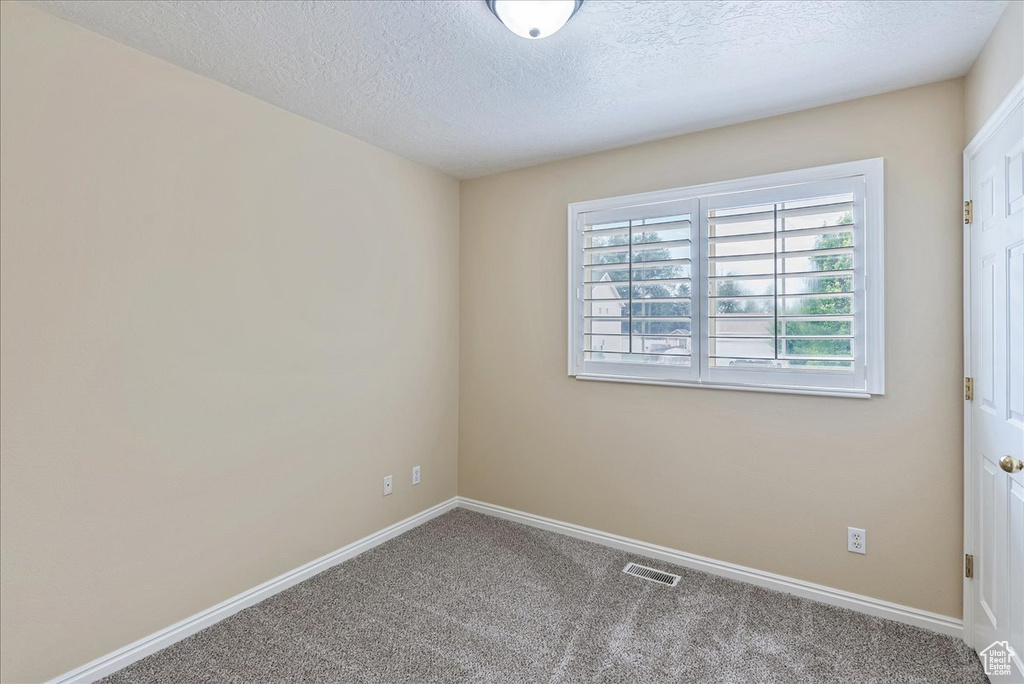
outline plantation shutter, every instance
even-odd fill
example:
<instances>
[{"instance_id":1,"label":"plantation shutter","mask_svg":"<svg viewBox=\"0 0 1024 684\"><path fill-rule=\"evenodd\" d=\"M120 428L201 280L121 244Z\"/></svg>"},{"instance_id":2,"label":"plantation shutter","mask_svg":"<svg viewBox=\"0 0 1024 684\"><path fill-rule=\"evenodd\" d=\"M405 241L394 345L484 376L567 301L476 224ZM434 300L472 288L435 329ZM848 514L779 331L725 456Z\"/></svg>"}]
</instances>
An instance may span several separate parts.
<instances>
[{"instance_id":1,"label":"plantation shutter","mask_svg":"<svg viewBox=\"0 0 1024 684\"><path fill-rule=\"evenodd\" d=\"M683 385L866 397L884 393L884 340L883 159L874 159L694 186L569 204L568 375L583 379Z\"/></svg>"},{"instance_id":2,"label":"plantation shutter","mask_svg":"<svg viewBox=\"0 0 1024 684\"><path fill-rule=\"evenodd\" d=\"M703 336L703 377L715 383L785 387L863 388L865 384L865 334L863 177L855 177L720 195L703 200L706 277Z\"/></svg>"},{"instance_id":3,"label":"plantation shutter","mask_svg":"<svg viewBox=\"0 0 1024 684\"><path fill-rule=\"evenodd\" d=\"M695 270L694 242L698 204L694 199L584 213L580 215L577 265L578 299L580 306L579 324L570 334L578 337L583 372L610 375L657 377L664 376L679 379L695 379L699 365L694 356L694 314L693 301Z\"/></svg>"}]
</instances>

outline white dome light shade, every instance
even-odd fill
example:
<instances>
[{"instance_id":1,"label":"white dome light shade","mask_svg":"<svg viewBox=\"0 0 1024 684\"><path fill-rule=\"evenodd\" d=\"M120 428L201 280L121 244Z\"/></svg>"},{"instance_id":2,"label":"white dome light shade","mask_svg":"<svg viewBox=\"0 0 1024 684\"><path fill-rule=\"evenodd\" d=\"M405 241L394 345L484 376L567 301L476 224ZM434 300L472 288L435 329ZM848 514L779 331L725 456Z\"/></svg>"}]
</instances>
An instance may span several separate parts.
<instances>
[{"instance_id":1,"label":"white dome light shade","mask_svg":"<svg viewBox=\"0 0 1024 684\"><path fill-rule=\"evenodd\" d=\"M488 7L509 30L522 37L530 39L539 39L552 35L564 26L582 4L583 0L487 0Z\"/></svg>"}]
</instances>

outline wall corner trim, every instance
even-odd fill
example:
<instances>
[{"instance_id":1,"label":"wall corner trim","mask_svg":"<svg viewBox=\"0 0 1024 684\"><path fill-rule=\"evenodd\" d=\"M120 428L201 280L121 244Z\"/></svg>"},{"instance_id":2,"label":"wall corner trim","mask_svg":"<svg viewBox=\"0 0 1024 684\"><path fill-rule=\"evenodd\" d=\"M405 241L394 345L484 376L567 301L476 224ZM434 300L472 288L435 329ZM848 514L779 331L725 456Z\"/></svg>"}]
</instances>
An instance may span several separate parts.
<instances>
[{"instance_id":1,"label":"wall corner trim","mask_svg":"<svg viewBox=\"0 0 1024 684\"><path fill-rule=\"evenodd\" d=\"M429 508L239 594L203 611L48 681L47 684L87 684L98 680L255 604L431 520L455 508L458 502L455 496Z\"/></svg>"},{"instance_id":2,"label":"wall corner trim","mask_svg":"<svg viewBox=\"0 0 1024 684\"><path fill-rule=\"evenodd\" d=\"M458 496L458 507L592 542L627 552L804 598L822 603L855 611L876 617L895 621L962 639L963 625L959 619L829 587L697 555L492 504Z\"/></svg>"}]
</instances>

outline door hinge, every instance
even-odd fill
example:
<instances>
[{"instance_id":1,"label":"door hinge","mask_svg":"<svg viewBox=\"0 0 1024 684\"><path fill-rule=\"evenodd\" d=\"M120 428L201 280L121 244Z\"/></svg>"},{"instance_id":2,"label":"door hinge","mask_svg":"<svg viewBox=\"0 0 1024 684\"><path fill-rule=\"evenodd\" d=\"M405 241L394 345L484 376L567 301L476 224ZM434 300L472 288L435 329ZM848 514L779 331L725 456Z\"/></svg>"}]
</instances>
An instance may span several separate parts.
<instances>
[{"instance_id":1,"label":"door hinge","mask_svg":"<svg viewBox=\"0 0 1024 684\"><path fill-rule=\"evenodd\" d=\"M972 401L974 392L973 389L973 378L969 377L964 377L964 401Z\"/></svg>"},{"instance_id":2,"label":"door hinge","mask_svg":"<svg viewBox=\"0 0 1024 684\"><path fill-rule=\"evenodd\" d=\"M973 203L970 199L964 202L964 224L967 225L972 223L973 217Z\"/></svg>"},{"instance_id":3,"label":"door hinge","mask_svg":"<svg viewBox=\"0 0 1024 684\"><path fill-rule=\"evenodd\" d=\"M965 554L965 565L964 569L965 573L965 577L970 579L974 577L974 560L973 555L969 554Z\"/></svg>"}]
</instances>

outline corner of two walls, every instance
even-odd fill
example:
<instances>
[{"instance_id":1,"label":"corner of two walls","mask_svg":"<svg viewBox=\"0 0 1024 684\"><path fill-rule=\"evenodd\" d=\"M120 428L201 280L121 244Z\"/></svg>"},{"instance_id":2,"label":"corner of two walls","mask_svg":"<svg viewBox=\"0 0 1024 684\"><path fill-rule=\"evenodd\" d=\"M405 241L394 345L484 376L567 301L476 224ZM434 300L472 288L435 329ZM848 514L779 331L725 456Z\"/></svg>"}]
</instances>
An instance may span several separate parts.
<instances>
[{"instance_id":1,"label":"corner of two walls","mask_svg":"<svg viewBox=\"0 0 1024 684\"><path fill-rule=\"evenodd\" d=\"M954 617L962 614L962 242L961 238L962 150L1024 74L1024 2L1011 1L966 77L461 182L459 494L464 496ZM565 206L572 202L875 157L885 157L887 394L867 401L574 381L565 372ZM866 527L871 534L871 553L864 557L845 552L846 526Z\"/></svg>"},{"instance_id":2,"label":"corner of two walls","mask_svg":"<svg viewBox=\"0 0 1024 684\"><path fill-rule=\"evenodd\" d=\"M2 181L3 513L3 681L36 681L59 674L446 498L461 495L952 616L959 614L961 500L959 193L963 139L986 115L966 109L962 79L459 182L16 3L4 2L3 13ZM886 157L887 323L888 395L870 401L577 382L565 375L565 205L576 201L877 156ZM1006 76L993 76L1021 14L1018 3L966 79L967 104L994 99ZM873 536L870 556L845 552L845 526L865 526ZM404 476L411 465L423 466L424 483L413 490ZM396 493L382 500L380 477L395 474ZM922 283L934 296L920 301Z\"/></svg>"},{"instance_id":3,"label":"corner of two walls","mask_svg":"<svg viewBox=\"0 0 1024 684\"><path fill-rule=\"evenodd\" d=\"M963 149L1024 74L1024 2L1011 1L966 77L462 182L461 186L459 495L954 617L962 614L962 229L960 223ZM572 202L874 157L885 157L887 395L866 401L574 381L565 374L565 206ZM845 552L845 527L866 527L871 534L871 553L862 557Z\"/></svg>"},{"instance_id":4,"label":"corner of two walls","mask_svg":"<svg viewBox=\"0 0 1024 684\"><path fill-rule=\"evenodd\" d=\"M964 145L970 142L1006 96L1024 75L1024 0L1011 0L965 78L965 132Z\"/></svg>"}]
</instances>

